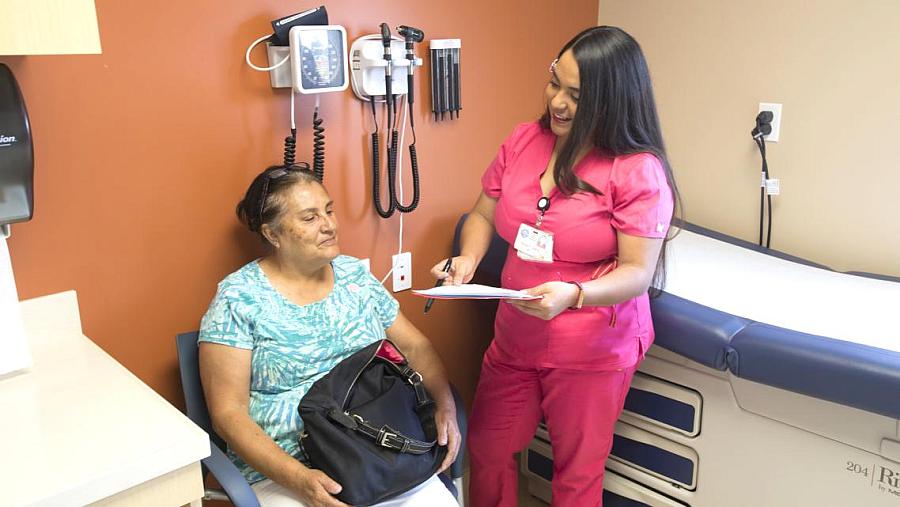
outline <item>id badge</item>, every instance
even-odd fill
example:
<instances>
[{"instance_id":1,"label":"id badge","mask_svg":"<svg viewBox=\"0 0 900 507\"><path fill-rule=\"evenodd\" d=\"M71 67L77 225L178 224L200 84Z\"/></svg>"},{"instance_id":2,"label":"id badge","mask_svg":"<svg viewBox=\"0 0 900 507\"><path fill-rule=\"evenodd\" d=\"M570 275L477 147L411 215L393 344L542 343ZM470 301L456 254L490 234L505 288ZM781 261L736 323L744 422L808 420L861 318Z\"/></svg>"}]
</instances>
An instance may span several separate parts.
<instances>
[{"instance_id":1,"label":"id badge","mask_svg":"<svg viewBox=\"0 0 900 507\"><path fill-rule=\"evenodd\" d=\"M514 245L518 256L522 259L528 261L549 263L553 262L553 234L549 232L541 230L523 223L519 228Z\"/></svg>"}]
</instances>

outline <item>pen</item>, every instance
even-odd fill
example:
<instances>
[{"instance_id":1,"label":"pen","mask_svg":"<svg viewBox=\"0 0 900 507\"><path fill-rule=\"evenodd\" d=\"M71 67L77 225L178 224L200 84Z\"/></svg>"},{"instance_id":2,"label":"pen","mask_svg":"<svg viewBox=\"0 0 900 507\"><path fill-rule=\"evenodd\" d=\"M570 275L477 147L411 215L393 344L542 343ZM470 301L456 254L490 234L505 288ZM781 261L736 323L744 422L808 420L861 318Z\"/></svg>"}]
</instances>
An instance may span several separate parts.
<instances>
[{"instance_id":1,"label":"pen","mask_svg":"<svg viewBox=\"0 0 900 507\"><path fill-rule=\"evenodd\" d=\"M434 298L428 298L424 308L424 312L426 315L429 311L434 301ZM447 260L442 271L448 273L451 267L452 261L452 256L447 259ZM445 279L440 279L436 281L435 287L439 287L443 285Z\"/></svg>"}]
</instances>

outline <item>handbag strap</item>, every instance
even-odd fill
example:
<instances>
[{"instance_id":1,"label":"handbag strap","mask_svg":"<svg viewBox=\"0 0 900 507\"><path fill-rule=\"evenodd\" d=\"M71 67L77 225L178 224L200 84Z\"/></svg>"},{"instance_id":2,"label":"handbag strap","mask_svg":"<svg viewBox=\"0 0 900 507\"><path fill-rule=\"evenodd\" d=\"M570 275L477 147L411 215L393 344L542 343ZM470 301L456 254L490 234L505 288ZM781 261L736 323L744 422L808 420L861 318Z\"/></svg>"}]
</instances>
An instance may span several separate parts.
<instances>
[{"instance_id":1,"label":"handbag strap","mask_svg":"<svg viewBox=\"0 0 900 507\"><path fill-rule=\"evenodd\" d=\"M436 441L426 442L409 437L387 425L383 425L379 428L359 415L334 408L328 414L329 418L347 428L358 432L374 440L378 445L404 453L419 455L428 453L436 446ZM410 367L404 356L402 363L395 362L382 358L384 362L394 368L397 374L410 384L414 389L417 401L416 410L428 432L430 427L431 435L436 431L433 420L427 414L432 413L434 403L429 397L425 388L422 375Z\"/></svg>"},{"instance_id":2,"label":"handbag strap","mask_svg":"<svg viewBox=\"0 0 900 507\"><path fill-rule=\"evenodd\" d=\"M357 423L356 431L373 439L380 446L398 451L402 453L407 453L416 455L425 454L431 451L435 445L435 442L424 442L409 437L394 429L389 426L385 425L379 429L372 425L368 421L357 419Z\"/></svg>"},{"instance_id":3,"label":"handbag strap","mask_svg":"<svg viewBox=\"0 0 900 507\"><path fill-rule=\"evenodd\" d=\"M419 455L429 453L434 447L436 442L425 442L409 437L387 425L378 428L357 414L342 412L336 408L328 413L329 418L347 428L373 439L377 445L404 453Z\"/></svg>"},{"instance_id":4,"label":"handbag strap","mask_svg":"<svg viewBox=\"0 0 900 507\"><path fill-rule=\"evenodd\" d=\"M421 374L409 366L408 362L404 358L404 362L398 363L384 359L384 362L389 365L404 379L411 384L415 392L417 400L417 411L428 405L433 404L433 402L428 395L423 382L423 378Z\"/></svg>"},{"instance_id":5,"label":"handbag strap","mask_svg":"<svg viewBox=\"0 0 900 507\"><path fill-rule=\"evenodd\" d=\"M401 365L396 365L398 368L402 377L410 383L414 388L417 400L417 408L432 403L432 401L429 397L423 383L423 378L421 374L404 363Z\"/></svg>"}]
</instances>

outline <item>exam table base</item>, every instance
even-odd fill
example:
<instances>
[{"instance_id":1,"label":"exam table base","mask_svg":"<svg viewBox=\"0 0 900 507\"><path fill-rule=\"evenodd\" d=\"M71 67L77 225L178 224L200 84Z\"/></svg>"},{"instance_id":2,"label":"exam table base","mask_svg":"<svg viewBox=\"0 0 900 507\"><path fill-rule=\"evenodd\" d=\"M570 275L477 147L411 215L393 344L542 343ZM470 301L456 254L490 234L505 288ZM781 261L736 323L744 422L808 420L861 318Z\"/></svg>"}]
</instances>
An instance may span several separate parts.
<instances>
[{"instance_id":1,"label":"exam table base","mask_svg":"<svg viewBox=\"0 0 900 507\"><path fill-rule=\"evenodd\" d=\"M635 464L613 454L607 464L604 505L644 505L656 507L757 507L761 506L810 507L864 505L871 507L900 507L900 460L894 444L900 440L899 420L756 383L696 363L655 346L638 372L688 393L699 392L698 426L694 432L664 427L651 419L626 411L619 420L616 433L639 441L636 456L653 456L653 450L666 449L659 455L672 460ZM529 481L529 493L549 502L552 455L546 431L539 429L522 462L522 470ZM673 469L673 462L687 465L689 472L676 479L665 475Z\"/></svg>"}]
</instances>

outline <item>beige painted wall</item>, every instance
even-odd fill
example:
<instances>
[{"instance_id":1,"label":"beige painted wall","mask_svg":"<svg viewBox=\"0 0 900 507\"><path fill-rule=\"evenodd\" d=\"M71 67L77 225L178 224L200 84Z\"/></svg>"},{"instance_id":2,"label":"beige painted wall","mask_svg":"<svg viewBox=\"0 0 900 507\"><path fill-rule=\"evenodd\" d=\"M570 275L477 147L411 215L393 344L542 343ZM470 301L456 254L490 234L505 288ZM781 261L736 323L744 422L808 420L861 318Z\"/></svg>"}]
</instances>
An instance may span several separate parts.
<instances>
[{"instance_id":1,"label":"beige painted wall","mask_svg":"<svg viewBox=\"0 0 900 507\"><path fill-rule=\"evenodd\" d=\"M900 142L900 47L900 1L823 0L816 2L765 0L746 2L734 0L599 0L599 23L622 27L637 38L649 60L666 141L689 221L755 242L757 238L760 158L750 134L760 101L784 104L780 142L768 144L770 174L781 179L782 195L775 197L772 248L842 269L900 275L900 164L897 153Z\"/></svg>"}]
</instances>

